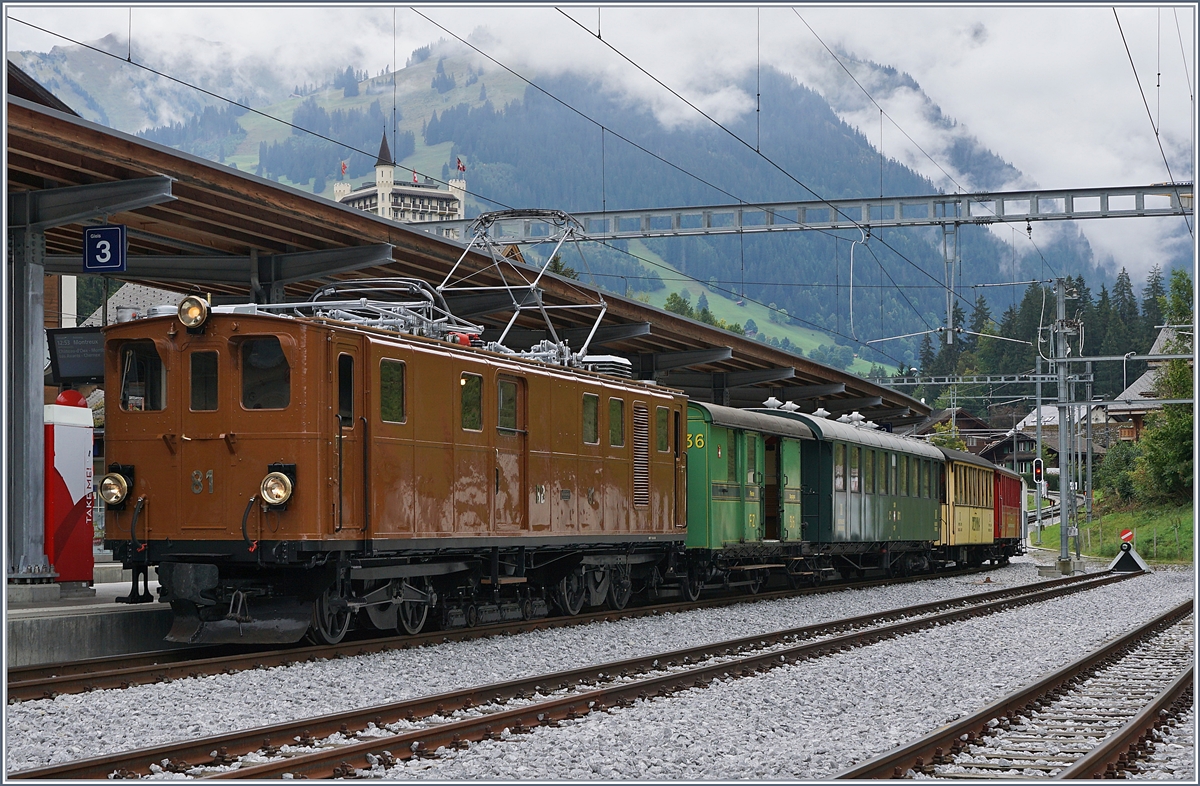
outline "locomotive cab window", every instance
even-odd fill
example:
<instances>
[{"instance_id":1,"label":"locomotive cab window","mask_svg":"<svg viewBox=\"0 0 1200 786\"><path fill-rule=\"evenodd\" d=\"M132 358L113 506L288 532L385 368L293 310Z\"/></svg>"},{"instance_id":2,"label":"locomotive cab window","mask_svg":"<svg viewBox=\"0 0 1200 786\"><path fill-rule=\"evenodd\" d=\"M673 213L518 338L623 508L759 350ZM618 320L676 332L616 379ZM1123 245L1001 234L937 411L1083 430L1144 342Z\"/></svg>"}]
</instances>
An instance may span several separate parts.
<instances>
[{"instance_id":1,"label":"locomotive cab window","mask_svg":"<svg viewBox=\"0 0 1200 786\"><path fill-rule=\"evenodd\" d=\"M218 409L218 354L214 351L193 352L190 357L190 407L192 411L213 411Z\"/></svg>"},{"instance_id":2,"label":"locomotive cab window","mask_svg":"<svg viewBox=\"0 0 1200 786\"><path fill-rule=\"evenodd\" d=\"M354 410L353 401L354 397L353 376L354 358L347 354L340 354L338 358L338 413L341 424L345 427L354 427Z\"/></svg>"},{"instance_id":3,"label":"locomotive cab window","mask_svg":"<svg viewBox=\"0 0 1200 786\"><path fill-rule=\"evenodd\" d=\"M246 340L241 345L242 406L247 409L285 409L290 404L290 367L277 337L272 336Z\"/></svg>"},{"instance_id":4,"label":"locomotive cab window","mask_svg":"<svg viewBox=\"0 0 1200 786\"><path fill-rule=\"evenodd\" d=\"M380 412L381 420L393 423L404 423L406 418L405 405L405 364L398 361L383 359L380 366Z\"/></svg>"},{"instance_id":5,"label":"locomotive cab window","mask_svg":"<svg viewBox=\"0 0 1200 786\"><path fill-rule=\"evenodd\" d=\"M623 447L625 443L624 420L624 403L622 399L616 398L609 398L609 444L613 447Z\"/></svg>"},{"instance_id":6,"label":"locomotive cab window","mask_svg":"<svg viewBox=\"0 0 1200 786\"><path fill-rule=\"evenodd\" d=\"M460 378L461 400L461 421L463 430L482 431L482 376L474 374L464 373Z\"/></svg>"},{"instance_id":7,"label":"locomotive cab window","mask_svg":"<svg viewBox=\"0 0 1200 786\"><path fill-rule=\"evenodd\" d=\"M517 383L510 380L500 380L497 384L498 414L497 428L509 433L518 431Z\"/></svg>"},{"instance_id":8,"label":"locomotive cab window","mask_svg":"<svg viewBox=\"0 0 1200 786\"><path fill-rule=\"evenodd\" d=\"M665 407L656 407L656 447L659 452L667 452L670 450L669 437L669 410Z\"/></svg>"},{"instance_id":9,"label":"locomotive cab window","mask_svg":"<svg viewBox=\"0 0 1200 786\"><path fill-rule=\"evenodd\" d=\"M121 390L120 405L123 410L132 412L159 411L165 409L166 371L152 341L136 341L124 345L121 350Z\"/></svg>"},{"instance_id":10,"label":"locomotive cab window","mask_svg":"<svg viewBox=\"0 0 1200 786\"><path fill-rule=\"evenodd\" d=\"M582 428L583 441L587 444L597 444L599 440L598 411L599 396L593 394L583 393Z\"/></svg>"}]
</instances>

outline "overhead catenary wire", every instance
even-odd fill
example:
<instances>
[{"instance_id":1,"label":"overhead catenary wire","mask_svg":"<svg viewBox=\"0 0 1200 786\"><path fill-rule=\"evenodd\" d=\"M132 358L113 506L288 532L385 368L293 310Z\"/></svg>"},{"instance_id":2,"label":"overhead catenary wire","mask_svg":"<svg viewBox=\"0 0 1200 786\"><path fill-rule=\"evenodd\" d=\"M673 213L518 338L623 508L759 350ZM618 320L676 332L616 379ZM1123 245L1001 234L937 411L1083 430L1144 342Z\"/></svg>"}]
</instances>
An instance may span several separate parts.
<instances>
[{"instance_id":1,"label":"overhead catenary wire","mask_svg":"<svg viewBox=\"0 0 1200 786\"><path fill-rule=\"evenodd\" d=\"M600 42L635 68L748 149L785 177L812 195L814 199L827 205L835 215L840 216L855 228L862 229L862 223L852 218L834 204L797 178L772 159L754 148L755 147L670 87L607 41ZM934 277L891 245L881 239L881 244L926 276L936 281ZM577 26L589 33L588 29L560 8L555 9ZM953 293L955 297L962 298L957 293Z\"/></svg>"},{"instance_id":2,"label":"overhead catenary wire","mask_svg":"<svg viewBox=\"0 0 1200 786\"><path fill-rule=\"evenodd\" d=\"M1155 125L1154 118L1149 106L1126 38L1116 8L1113 6L1112 10L1136 83L1154 133L1155 139L1168 175L1168 179L1172 184L1176 200L1180 202L1180 194L1178 186L1174 184L1174 176L1163 147L1159 130ZM1193 229L1185 213L1183 217L1189 234L1194 237Z\"/></svg>"},{"instance_id":3,"label":"overhead catenary wire","mask_svg":"<svg viewBox=\"0 0 1200 786\"><path fill-rule=\"evenodd\" d=\"M958 192L968 191L944 167L917 143L907 131L888 113L883 108L863 85L858 80L838 56L823 40L795 8L790 8L793 12L808 29L822 46L862 92L872 104L878 108L881 116L880 123L880 139L881 165L880 180L881 184L880 193L881 199L883 195L882 149L883 131L882 119L884 115L909 141L955 185ZM1038 254L1042 256L1040 248L1033 244ZM994 216L995 212L992 208L987 208Z\"/></svg>"}]
</instances>

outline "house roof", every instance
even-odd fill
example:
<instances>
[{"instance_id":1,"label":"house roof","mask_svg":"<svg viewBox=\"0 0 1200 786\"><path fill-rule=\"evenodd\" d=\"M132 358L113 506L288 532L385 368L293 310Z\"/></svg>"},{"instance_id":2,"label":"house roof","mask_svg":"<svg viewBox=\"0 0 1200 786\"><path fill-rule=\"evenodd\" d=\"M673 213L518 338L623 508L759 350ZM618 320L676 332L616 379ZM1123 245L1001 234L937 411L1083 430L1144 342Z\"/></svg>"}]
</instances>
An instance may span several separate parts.
<instances>
[{"instance_id":1,"label":"house roof","mask_svg":"<svg viewBox=\"0 0 1200 786\"><path fill-rule=\"evenodd\" d=\"M934 413L928 418L915 426L910 433L916 435L931 433L936 425L949 422L953 419L961 430L991 430L987 423L960 407L941 410Z\"/></svg>"}]
</instances>

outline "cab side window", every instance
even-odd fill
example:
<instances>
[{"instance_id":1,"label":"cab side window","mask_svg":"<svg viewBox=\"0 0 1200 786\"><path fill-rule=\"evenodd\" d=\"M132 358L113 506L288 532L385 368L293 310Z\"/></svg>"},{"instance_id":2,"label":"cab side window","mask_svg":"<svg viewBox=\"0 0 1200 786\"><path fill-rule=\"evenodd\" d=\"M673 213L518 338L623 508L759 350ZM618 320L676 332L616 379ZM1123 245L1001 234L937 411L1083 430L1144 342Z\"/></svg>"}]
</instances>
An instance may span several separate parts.
<instances>
[{"instance_id":1,"label":"cab side window","mask_svg":"<svg viewBox=\"0 0 1200 786\"><path fill-rule=\"evenodd\" d=\"M583 396L582 429L583 441L587 444L597 444L599 440L598 414L599 396L585 392Z\"/></svg>"},{"instance_id":2,"label":"cab side window","mask_svg":"<svg viewBox=\"0 0 1200 786\"><path fill-rule=\"evenodd\" d=\"M123 345L121 349L121 388L120 405L123 410L132 412L159 411L165 409L166 379L166 370L152 341L135 341Z\"/></svg>"}]
</instances>

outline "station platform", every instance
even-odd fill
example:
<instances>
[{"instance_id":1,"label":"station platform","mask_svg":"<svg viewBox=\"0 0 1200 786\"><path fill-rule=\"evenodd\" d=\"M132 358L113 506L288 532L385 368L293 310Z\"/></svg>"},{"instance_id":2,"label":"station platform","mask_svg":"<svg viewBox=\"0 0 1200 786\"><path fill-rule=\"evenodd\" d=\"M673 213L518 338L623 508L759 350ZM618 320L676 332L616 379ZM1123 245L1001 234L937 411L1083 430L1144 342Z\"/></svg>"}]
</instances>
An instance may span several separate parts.
<instances>
[{"instance_id":1,"label":"station platform","mask_svg":"<svg viewBox=\"0 0 1200 786\"><path fill-rule=\"evenodd\" d=\"M162 603L121 604L115 598L130 595L131 582L96 583L94 596L72 597L24 601L9 599L5 624L5 648L8 668L186 647L191 646L163 641L173 622L170 605ZM149 591L157 597L157 581L150 581Z\"/></svg>"}]
</instances>

